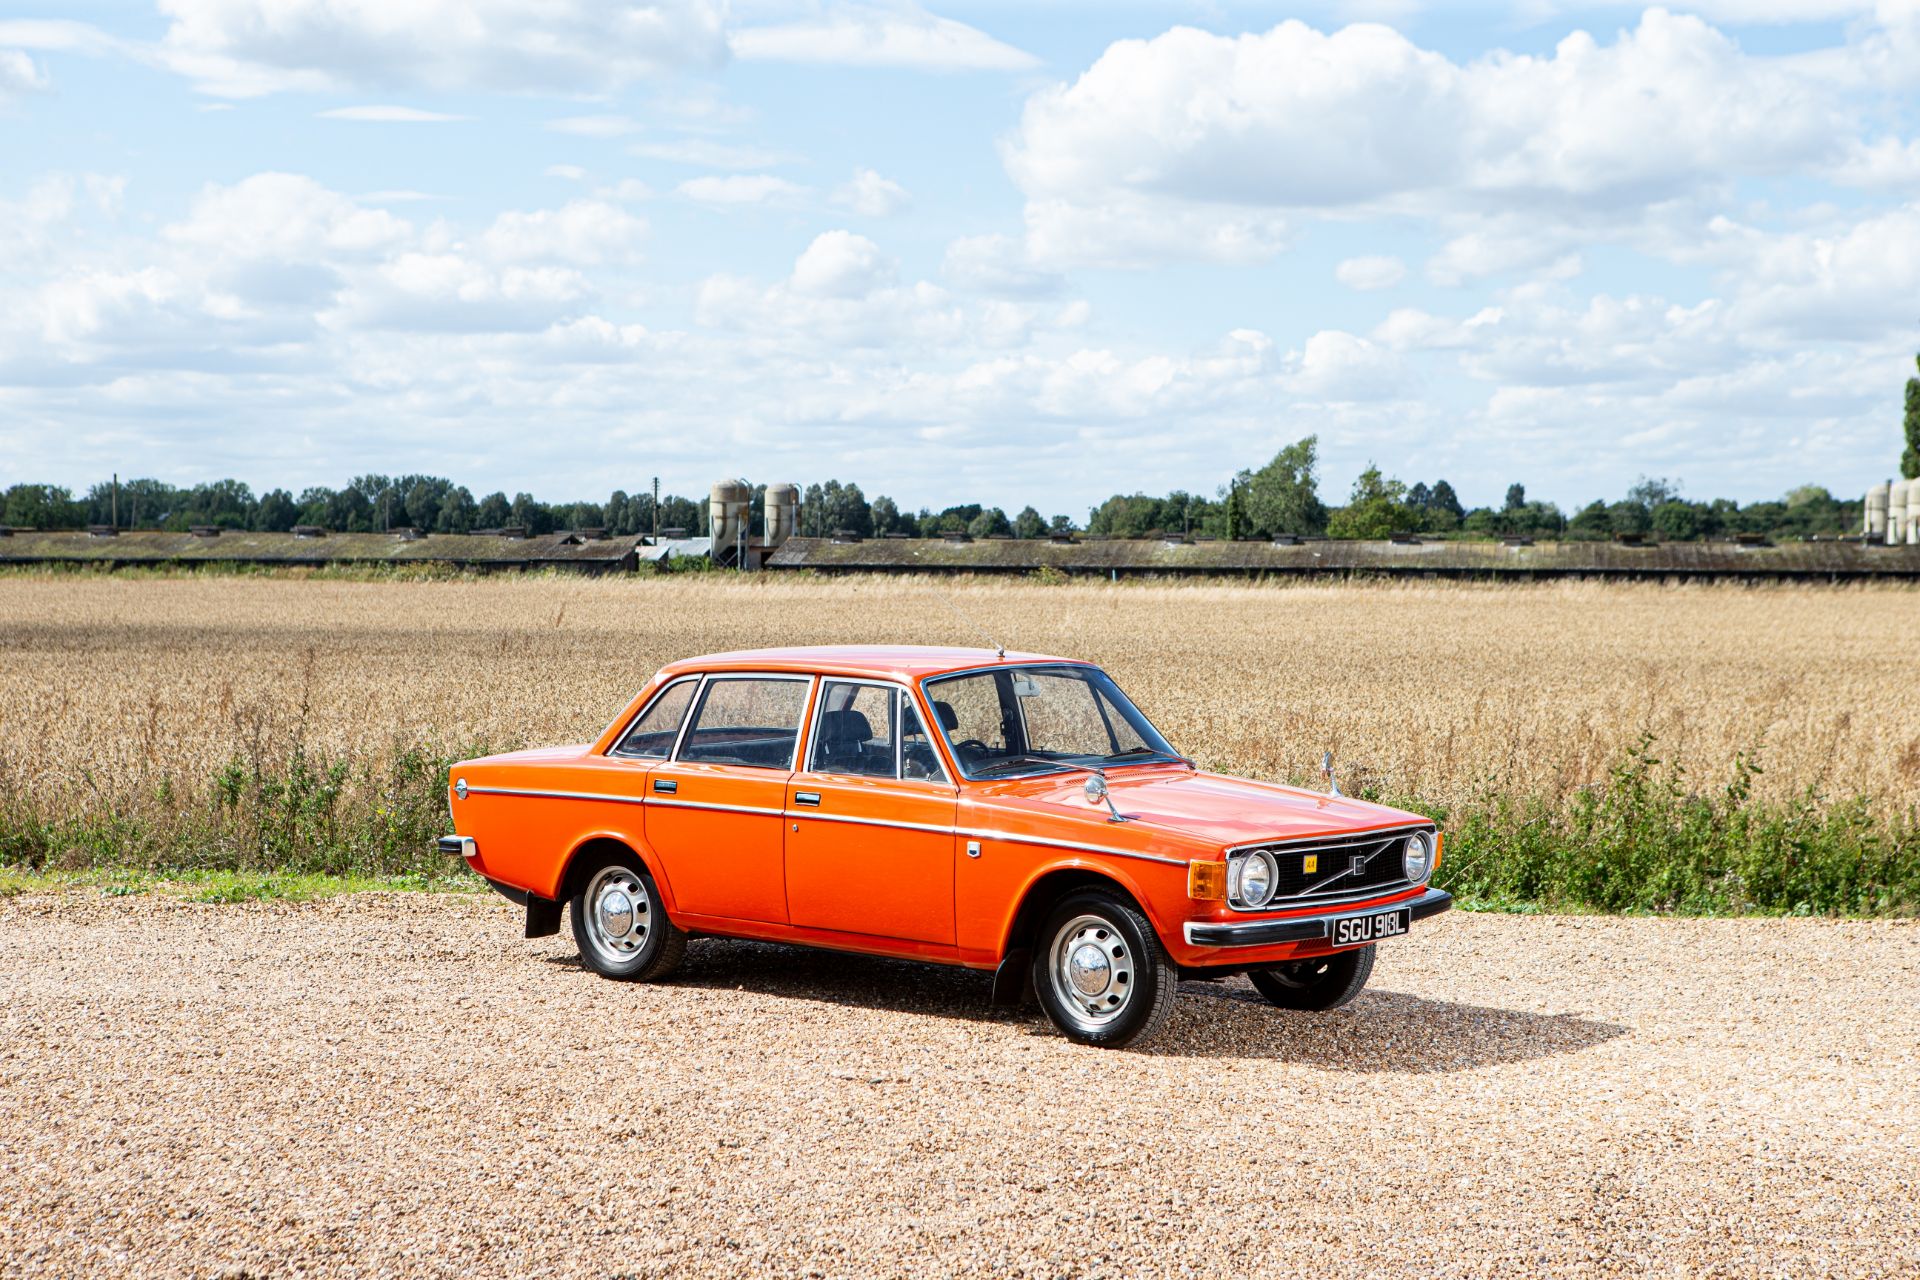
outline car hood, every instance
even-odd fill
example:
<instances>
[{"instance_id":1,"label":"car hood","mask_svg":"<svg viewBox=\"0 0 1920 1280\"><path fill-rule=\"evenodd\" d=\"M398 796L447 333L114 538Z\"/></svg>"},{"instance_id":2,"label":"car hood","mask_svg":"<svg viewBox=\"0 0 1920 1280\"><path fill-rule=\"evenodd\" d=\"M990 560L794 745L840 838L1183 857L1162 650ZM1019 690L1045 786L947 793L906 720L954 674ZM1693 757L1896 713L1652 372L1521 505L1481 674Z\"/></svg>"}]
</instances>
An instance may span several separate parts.
<instances>
[{"instance_id":1,"label":"car hood","mask_svg":"<svg viewBox=\"0 0 1920 1280\"><path fill-rule=\"evenodd\" d=\"M1287 786L1179 768L1137 767L1114 770L1107 774L1110 798L1135 831L1148 826L1186 835L1213 847L1224 848L1262 841L1339 834L1427 821L1422 816L1365 801ZM1082 821L1102 816L1106 809L1088 803L1083 790L1088 774L1077 772L1020 780L995 789L999 802L1025 810L1054 812Z\"/></svg>"}]
</instances>

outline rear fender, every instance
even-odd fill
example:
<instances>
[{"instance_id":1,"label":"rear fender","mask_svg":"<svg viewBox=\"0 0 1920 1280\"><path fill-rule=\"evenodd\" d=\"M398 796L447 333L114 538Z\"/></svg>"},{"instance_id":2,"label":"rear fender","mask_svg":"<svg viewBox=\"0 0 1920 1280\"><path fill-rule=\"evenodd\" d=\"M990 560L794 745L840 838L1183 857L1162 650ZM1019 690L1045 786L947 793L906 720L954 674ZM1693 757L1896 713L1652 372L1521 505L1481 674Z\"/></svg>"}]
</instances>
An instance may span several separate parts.
<instances>
[{"instance_id":1,"label":"rear fender","mask_svg":"<svg viewBox=\"0 0 1920 1280\"><path fill-rule=\"evenodd\" d=\"M663 905L670 915L677 914L677 906L669 879L656 852L629 833L614 831L595 831L581 836L567 852L550 884L534 889L542 897L562 902L583 887L575 882L577 875L584 871L595 852L595 846L616 845L639 860L649 873L660 893Z\"/></svg>"}]
</instances>

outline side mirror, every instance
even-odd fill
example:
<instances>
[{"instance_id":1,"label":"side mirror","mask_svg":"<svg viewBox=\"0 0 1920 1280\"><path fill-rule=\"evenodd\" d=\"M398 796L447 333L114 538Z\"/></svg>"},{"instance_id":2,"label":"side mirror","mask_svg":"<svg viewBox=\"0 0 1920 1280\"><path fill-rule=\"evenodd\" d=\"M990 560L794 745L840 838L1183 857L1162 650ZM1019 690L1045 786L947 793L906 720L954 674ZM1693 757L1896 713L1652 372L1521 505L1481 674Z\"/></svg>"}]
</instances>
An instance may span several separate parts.
<instances>
[{"instance_id":1,"label":"side mirror","mask_svg":"<svg viewBox=\"0 0 1920 1280\"><path fill-rule=\"evenodd\" d=\"M1107 784L1103 775L1095 772L1086 781L1083 791L1090 805L1104 802L1109 811L1109 822L1124 822L1128 820L1125 815L1120 814L1110 797Z\"/></svg>"}]
</instances>

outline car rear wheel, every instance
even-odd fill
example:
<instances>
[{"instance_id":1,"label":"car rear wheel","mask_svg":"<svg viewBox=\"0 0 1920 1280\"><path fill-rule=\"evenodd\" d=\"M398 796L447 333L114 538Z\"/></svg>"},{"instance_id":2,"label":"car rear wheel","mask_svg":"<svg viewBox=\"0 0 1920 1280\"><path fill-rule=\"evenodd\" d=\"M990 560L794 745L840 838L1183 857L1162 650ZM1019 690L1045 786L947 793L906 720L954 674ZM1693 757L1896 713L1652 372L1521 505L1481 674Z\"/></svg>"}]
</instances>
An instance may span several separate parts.
<instances>
[{"instance_id":1,"label":"car rear wheel","mask_svg":"<svg viewBox=\"0 0 1920 1280\"><path fill-rule=\"evenodd\" d=\"M1248 975L1253 985L1269 1002L1281 1008L1305 1011L1327 1011L1344 1006L1358 996L1367 983L1374 964L1376 945L1370 945L1333 954L1252 971Z\"/></svg>"},{"instance_id":2,"label":"car rear wheel","mask_svg":"<svg viewBox=\"0 0 1920 1280\"><path fill-rule=\"evenodd\" d=\"M1091 890L1071 894L1054 908L1042 927L1033 961L1033 986L1049 1019L1070 1039L1085 1044L1118 1049L1156 1034L1169 1016L1177 989L1177 972L1168 961L1148 920L1132 905L1109 891Z\"/></svg>"},{"instance_id":3,"label":"car rear wheel","mask_svg":"<svg viewBox=\"0 0 1920 1280\"><path fill-rule=\"evenodd\" d=\"M685 953L687 937L667 916L652 878L644 867L623 857L607 861L590 872L569 902L572 928L583 962L597 973L610 978L645 981L661 978L677 967Z\"/></svg>"}]
</instances>

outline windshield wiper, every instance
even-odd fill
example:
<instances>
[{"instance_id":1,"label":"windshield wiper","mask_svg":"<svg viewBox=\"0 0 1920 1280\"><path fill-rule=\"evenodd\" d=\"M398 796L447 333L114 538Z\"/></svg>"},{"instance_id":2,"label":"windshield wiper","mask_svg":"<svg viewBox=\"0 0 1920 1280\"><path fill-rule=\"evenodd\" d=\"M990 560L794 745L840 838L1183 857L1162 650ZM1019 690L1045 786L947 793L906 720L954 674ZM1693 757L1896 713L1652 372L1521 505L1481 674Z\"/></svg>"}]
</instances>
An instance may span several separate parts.
<instances>
[{"instance_id":1,"label":"windshield wiper","mask_svg":"<svg viewBox=\"0 0 1920 1280\"><path fill-rule=\"evenodd\" d=\"M1032 765L1048 766L1065 770L1088 770L1099 771L1094 766L1080 765L1045 757L1026 755L1016 755L1003 758L981 766L976 769L976 774L983 776L1009 766Z\"/></svg>"}]
</instances>

